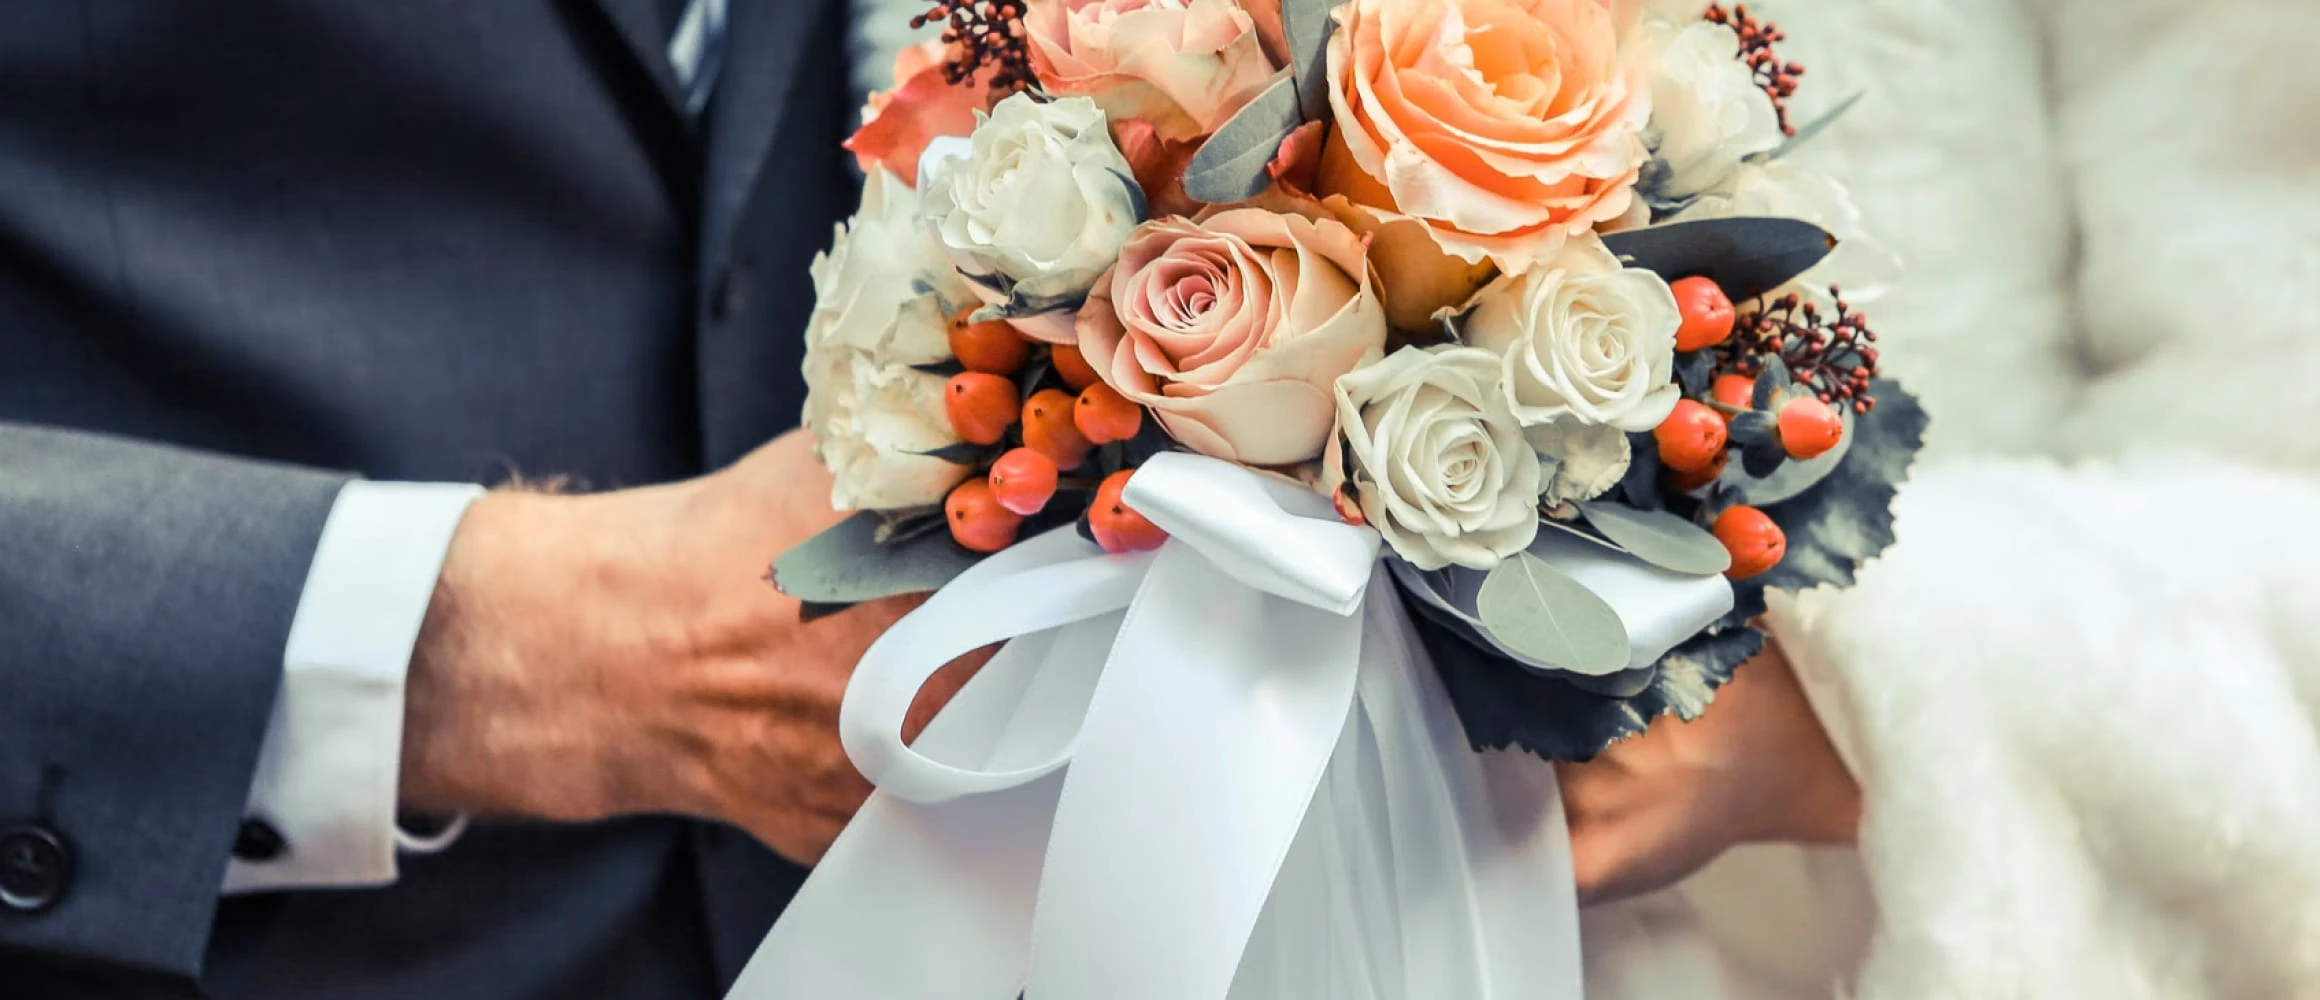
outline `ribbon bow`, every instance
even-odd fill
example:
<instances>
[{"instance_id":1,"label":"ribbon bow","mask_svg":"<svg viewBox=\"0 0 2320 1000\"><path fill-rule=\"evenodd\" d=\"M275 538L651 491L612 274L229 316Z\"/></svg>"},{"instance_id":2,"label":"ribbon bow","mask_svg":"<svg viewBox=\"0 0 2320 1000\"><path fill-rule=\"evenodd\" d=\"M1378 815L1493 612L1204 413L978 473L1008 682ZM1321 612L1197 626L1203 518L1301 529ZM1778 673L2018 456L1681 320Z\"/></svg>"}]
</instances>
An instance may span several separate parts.
<instances>
[{"instance_id":1,"label":"ribbon bow","mask_svg":"<svg viewBox=\"0 0 2320 1000\"><path fill-rule=\"evenodd\" d=\"M1222 1000L1245 997L1578 997L1575 903L1551 773L1538 761L1491 760L1468 751L1445 699L1425 674L1380 563L1377 533L1340 522L1318 495L1212 458L1156 455L1130 480L1125 500L1171 535L1157 553L1107 556L1066 528L1029 540L981 562L895 626L866 653L848 690L839 721L846 751L879 790L831 849L732 989L732 1000L952 1000L1027 995L1032 1000ZM900 740L903 715L928 677L958 655L996 641L1012 640L910 746Z\"/></svg>"}]
</instances>

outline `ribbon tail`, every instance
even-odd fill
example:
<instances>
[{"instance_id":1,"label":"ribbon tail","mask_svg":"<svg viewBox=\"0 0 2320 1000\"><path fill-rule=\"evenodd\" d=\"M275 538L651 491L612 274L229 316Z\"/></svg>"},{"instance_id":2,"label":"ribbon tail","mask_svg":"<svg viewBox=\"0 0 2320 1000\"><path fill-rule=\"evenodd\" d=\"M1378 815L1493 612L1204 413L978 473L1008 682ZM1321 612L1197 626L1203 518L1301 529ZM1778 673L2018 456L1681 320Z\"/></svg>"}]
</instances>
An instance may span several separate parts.
<instances>
[{"instance_id":1,"label":"ribbon tail","mask_svg":"<svg viewBox=\"0 0 2320 1000\"><path fill-rule=\"evenodd\" d=\"M727 994L729 1000L787 1000L803 997L951 1000L963 996L1013 997L1027 977L1033 903L1063 774L1052 772L1026 784L923 804L885 792L876 792L834 843ZM1116 612L1010 641L929 726L912 748L966 768L1008 772L1050 757L1075 734L1122 616Z\"/></svg>"},{"instance_id":2,"label":"ribbon tail","mask_svg":"<svg viewBox=\"0 0 2320 1000\"><path fill-rule=\"evenodd\" d=\"M1382 816L1389 830L1392 911L1400 922L1400 996L1459 996L1487 1000L1581 1000L1583 985L1575 881L1562 805L1551 764L1526 754L1473 751L1398 602L1387 596L1370 600L1357 708L1364 744L1339 750L1367 758L1368 815Z\"/></svg>"},{"instance_id":3,"label":"ribbon tail","mask_svg":"<svg viewBox=\"0 0 2320 1000\"><path fill-rule=\"evenodd\" d=\"M1224 997L1348 716L1361 652L1361 618L1323 611L1257 590L1220 571L1190 547L1173 541L1159 552L1119 634L1057 804L1033 925L1029 996L1035 1000L1177 1000Z\"/></svg>"}]
</instances>

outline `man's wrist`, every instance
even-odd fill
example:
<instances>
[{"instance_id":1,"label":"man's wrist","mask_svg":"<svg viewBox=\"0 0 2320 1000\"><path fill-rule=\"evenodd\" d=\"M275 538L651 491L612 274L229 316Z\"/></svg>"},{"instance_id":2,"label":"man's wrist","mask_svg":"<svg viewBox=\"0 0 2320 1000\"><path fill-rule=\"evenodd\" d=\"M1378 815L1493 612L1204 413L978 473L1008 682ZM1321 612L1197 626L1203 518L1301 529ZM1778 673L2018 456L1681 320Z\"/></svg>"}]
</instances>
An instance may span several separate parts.
<instances>
[{"instance_id":1,"label":"man's wrist","mask_svg":"<svg viewBox=\"0 0 2320 1000\"><path fill-rule=\"evenodd\" d=\"M455 533L414 653L406 696L401 802L412 811L535 815L543 818L586 819L601 810L600 743L602 701L570 696L591 684L595 664L638 654L642 639L626 626L651 590L639 577L647 561L636 558L638 523L621 524L628 499L616 493L584 498L502 489L477 500Z\"/></svg>"}]
</instances>

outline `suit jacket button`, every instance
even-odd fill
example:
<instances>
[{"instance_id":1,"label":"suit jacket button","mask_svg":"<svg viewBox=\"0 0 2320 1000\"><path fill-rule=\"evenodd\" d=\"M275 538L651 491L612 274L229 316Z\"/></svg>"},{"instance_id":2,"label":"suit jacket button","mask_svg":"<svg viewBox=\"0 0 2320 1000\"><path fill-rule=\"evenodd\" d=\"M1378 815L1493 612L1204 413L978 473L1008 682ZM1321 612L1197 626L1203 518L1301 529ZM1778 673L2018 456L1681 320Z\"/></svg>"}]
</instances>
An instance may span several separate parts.
<instances>
[{"instance_id":1,"label":"suit jacket button","mask_svg":"<svg viewBox=\"0 0 2320 1000\"><path fill-rule=\"evenodd\" d=\"M247 862L263 862L275 860L285 853L287 846L285 839L273 825L258 819L247 819L240 825L232 851L235 858Z\"/></svg>"},{"instance_id":2,"label":"suit jacket button","mask_svg":"<svg viewBox=\"0 0 2320 1000\"><path fill-rule=\"evenodd\" d=\"M72 855L64 840L53 831L39 825L23 825L0 831L0 907L24 913L40 912L53 906L63 898L69 886L72 872Z\"/></svg>"}]
</instances>

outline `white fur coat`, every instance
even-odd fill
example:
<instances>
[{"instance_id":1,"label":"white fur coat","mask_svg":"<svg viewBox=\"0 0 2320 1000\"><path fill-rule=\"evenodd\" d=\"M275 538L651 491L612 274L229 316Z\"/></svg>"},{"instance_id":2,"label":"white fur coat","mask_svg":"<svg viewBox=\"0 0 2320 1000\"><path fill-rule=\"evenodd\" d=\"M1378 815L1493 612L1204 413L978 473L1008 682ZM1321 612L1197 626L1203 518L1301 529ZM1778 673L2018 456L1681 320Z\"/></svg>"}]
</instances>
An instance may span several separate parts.
<instances>
[{"instance_id":1,"label":"white fur coat","mask_svg":"<svg viewBox=\"0 0 2320 1000\"><path fill-rule=\"evenodd\" d=\"M1928 451L1897 505L1899 543L1848 592L1817 594L1779 609L1776 626L1866 792L1860 852L1741 851L1677 891L1590 914L1591 997L2131 998L2320 996L2320 287L2320 2L2290 0L1757 0L1749 6L1786 27L1816 103L1865 89L1867 98L1809 154L1853 189L1872 233L1905 260L1904 284L1872 309L1890 369L1924 395L1935 422Z\"/></svg>"},{"instance_id":2,"label":"white fur coat","mask_svg":"<svg viewBox=\"0 0 2320 1000\"><path fill-rule=\"evenodd\" d=\"M1851 589L1782 606L1776 625L1868 796L1860 852L1747 848L1673 892L1592 911L1587 936L1593 998L2128 998L2320 996L2320 400L2320 58L2320 0L1754 0L1748 6L1789 30L1785 56L1807 63L1802 114L1864 91L1860 105L1804 154L1852 188L1872 235L1904 260L1903 284L1870 307L1890 372L1908 380L1936 416L1929 449L1898 504L1898 544ZM907 19L905 0L857 0L878 24ZM889 57L865 57L873 80Z\"/></svg>"}]
</instances>

